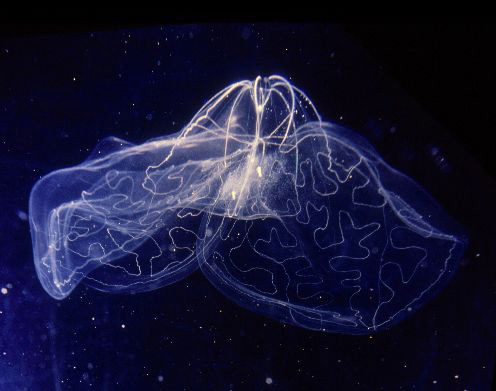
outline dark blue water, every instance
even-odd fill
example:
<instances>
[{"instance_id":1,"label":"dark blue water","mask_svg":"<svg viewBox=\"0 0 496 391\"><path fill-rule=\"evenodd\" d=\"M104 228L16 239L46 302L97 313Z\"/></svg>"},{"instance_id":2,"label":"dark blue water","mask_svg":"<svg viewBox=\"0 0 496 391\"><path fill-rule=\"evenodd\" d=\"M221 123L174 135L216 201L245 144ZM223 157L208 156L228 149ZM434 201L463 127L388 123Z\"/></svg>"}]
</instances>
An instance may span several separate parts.
<instances>
[{"instance_id":1,"label":"dark blue water","mask_svg":"<svg viewBox=\"0 0 496 391\"><path fill-rule=\"evenodd\" d=\"M455 133L439 124L395 83L385 69L339 29L331 26L235 25L199 25L51 35L43 37L5 38L0 41L0 195L2 209L0 226L0 390L257 390L491 390L495 348L494 259L495 184ZM33 264L28 218L28 197L37 179L53 170L81 163L100 140L111 135L136 143L180 130L209 97L232 82L272 74L281 74L306 91L323 117L359 132L371 142L386 161L421 183L465 230L470 243L450 283L417 312L392 328L371 336L351 336L311 331L280 323L241 308L222 295L198 272L171 286L135 295L105 294L80 284L67 300L55 301L40 286ZM481 122L467 133L482 139Z\"/></svg>"}]
</instances>

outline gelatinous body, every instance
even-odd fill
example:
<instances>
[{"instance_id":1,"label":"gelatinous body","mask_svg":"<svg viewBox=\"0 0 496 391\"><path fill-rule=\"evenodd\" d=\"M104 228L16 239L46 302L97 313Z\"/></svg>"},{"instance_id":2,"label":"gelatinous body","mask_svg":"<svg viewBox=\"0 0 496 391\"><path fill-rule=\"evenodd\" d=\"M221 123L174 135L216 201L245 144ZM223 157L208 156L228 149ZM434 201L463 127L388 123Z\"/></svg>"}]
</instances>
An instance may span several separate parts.
<instances>
[{"instance_id":1,"label":"gelatinous body","mask_svg":"<svg viewBox=\"0 0 496 391\"><path fill-rule=\"evenodd\" d=\"M367 334L399 322L441 288L455 269L463 251L465 240L435 201L411 179L387 165L367 142L357 134L332 123L323 121L306 95L279 75L233 84L210 99L181 132L137 146L115 138L104 139L87 160L78 166L53 172L40 180L33 189L30 201L30 217L36 270L45 290L57 300L66 297L81 281L103 291L122 292L146 291L173 283L199 268L214 286L240 305L281 321L316 330L357 334Z\"/></svg>"}]
</instances>

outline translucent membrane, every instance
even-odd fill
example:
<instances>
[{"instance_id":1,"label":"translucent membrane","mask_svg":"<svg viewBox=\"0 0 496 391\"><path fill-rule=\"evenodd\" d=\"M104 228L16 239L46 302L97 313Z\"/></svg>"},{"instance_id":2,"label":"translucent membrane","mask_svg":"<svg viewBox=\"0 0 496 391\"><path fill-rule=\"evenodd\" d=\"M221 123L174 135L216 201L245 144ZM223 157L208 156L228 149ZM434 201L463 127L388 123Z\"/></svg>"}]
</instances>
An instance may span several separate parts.
<instances>
[{"instance_id":1,"label":"translucent membrane","mask_svg":"<svg viewBox=\"0 0 496 391\"><path fill-rule=\"evenodd\" d=\"M351 131L322 120L308 96L279 75L232 84L211 98L181 132L137 145L115 138L104 139L88 159L78 166L53 172L39 180L33 188L30 200L30 219L36 269L43 287L53 298L64 299L81 281L102 291L135 292L155 289L182 279L199 267L212 284L232 300L247 308L284 322L320 331L366 334L399 322L441 288L457 266L466 242L456 225L418 184L386 164L368 142Z\"/></svg>"}]
</instances>

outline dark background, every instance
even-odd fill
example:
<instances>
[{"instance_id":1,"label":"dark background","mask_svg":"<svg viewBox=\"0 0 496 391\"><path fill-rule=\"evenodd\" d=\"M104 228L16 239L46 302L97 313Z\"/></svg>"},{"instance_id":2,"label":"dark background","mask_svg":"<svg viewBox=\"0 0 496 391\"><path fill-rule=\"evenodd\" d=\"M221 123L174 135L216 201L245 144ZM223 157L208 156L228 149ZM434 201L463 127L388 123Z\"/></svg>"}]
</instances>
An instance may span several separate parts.
<instances>
[{"instance_id":1,"label":"dark background","mask_svg":"<svg viewBox=\"0 0 496 391\"><path fill-rule=\"evenodd\" d=\"M428 25L339 25L225 24L221 25L113 26L7 26L0 29L0 199L3 210L0 219L0 285L9 291L0 297L0 390L132 390L137 389L198 390L489 390L493 384L495 349L495 298L494 233L496 188L494 182L494 112L495 62L493 50L495 34L493 26L472 24ZM178 130L210 96L233 81L273 73L289 77L312 98L323 117L358 130L374 144L386 161L418 180L467 231L471 242L456 276L436 298L398 326L368 338L316 333L278 323L247 311L228 301L198 273L171 287L133 296L103 294L80 286L68 299L56 303L39 287L33 266L26 212L29 192L37 178L55 169L80 163L101 138L112 134L137 143Z\"/></svg>"}]
</instances>

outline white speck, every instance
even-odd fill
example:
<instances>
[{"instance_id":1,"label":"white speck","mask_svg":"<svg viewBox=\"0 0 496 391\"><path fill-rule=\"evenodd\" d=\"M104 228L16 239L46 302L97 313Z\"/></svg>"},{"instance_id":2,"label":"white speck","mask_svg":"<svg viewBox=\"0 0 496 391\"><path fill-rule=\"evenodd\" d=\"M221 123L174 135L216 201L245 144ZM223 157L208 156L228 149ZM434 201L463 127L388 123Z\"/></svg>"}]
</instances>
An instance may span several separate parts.
<instances>
[{"instance_id":1,"label":"white speck","mask_svg":"<svg viewBox=\"0 0 496 391\"><path fill-rule=\"evenodd\" d=\"M459 379L459 375L455 375L454 377L455 379Z\"/></svg>"},{"instance_id":2,"label":"white speck","mask_svg":"<svg viewBox=\"0 0 496 391\"><path fill-rule=\"evenodd\" d=\"M2 289L1 287L1 292L3 295L7 295L8 293L8 289L4 287Z\"/></svg>"},{"instance_id":3,"label":"white speck","mask_svg":"<svg viewBox=\"0 0 496 391\"><path fill-rule=\"evenodd\" d=\"M76 77L73 77L73 81L76 81Z\"/></svg>"},{"instance_id":4,"label":"white speck","mask_svg":"<svg viewBox=\"0 0 496 391\"><path fill-rule=\"evenodd\" d=\"M270 385L271 383L272 385L273 381L271 377L267 377L265 380L266 384Z\"/></svg>"},{"instance_id":5,"label":"white speck","mask_svg":"<svg viewBox=\"0 0 496 391\"><path fill-rule=\"evenodd\" d=\"M18 210L17 213L17 215L21 220L26 221L28 220L28 216L24 211L20 210Z\"/></svg>"},{"instance_id":6,"label":"white speck","mask_svg":"<svg viewBox=\"0 0 496 391\"><path fill-rule=\"evenodd\" d=\"M125 324L122 324L121 327L122 328L124 329L126 326Z\"/></svg>"}]
</instances>

